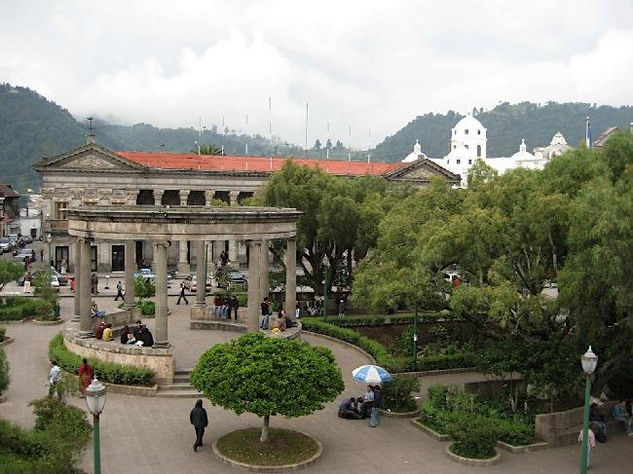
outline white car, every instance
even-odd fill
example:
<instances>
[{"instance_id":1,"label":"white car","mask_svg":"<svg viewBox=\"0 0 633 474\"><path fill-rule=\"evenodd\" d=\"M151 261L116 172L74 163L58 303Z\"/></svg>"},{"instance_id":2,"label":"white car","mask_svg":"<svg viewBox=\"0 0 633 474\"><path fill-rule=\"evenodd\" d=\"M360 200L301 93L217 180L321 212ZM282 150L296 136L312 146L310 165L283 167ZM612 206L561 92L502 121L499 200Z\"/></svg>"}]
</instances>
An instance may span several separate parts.
<instances>
[{"instance_id":1,"label":"white car","mask_svg":"<svg viewBox=\"0 0 633 474\"><path fill-rule=\"evenodd\" d=\"M58 277L55 275L51 275L51 287L54 287L58 288L60 287L60 283Z\"/></svg>"}]
</instances>

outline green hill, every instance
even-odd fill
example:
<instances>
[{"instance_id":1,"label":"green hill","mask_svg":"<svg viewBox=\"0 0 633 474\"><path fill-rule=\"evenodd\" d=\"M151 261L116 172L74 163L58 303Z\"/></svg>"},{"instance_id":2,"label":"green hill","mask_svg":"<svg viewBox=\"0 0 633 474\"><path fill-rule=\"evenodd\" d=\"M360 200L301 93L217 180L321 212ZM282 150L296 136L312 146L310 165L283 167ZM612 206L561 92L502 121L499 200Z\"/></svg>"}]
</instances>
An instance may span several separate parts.
<instances>
[{"instance_id":1,"label":"green hill","mask_svg":"<svg viewBox=\"0 0 633 474\"><path fill-rule=\"evenodd\" d=\"M594 141L607 127L616 126L627 130L633 120L633 106L624 106L617 108L609 106L599 106L581 103L560 103L550 102L541 105L527 102L516 104L502 103L490 111L473 110L473 114L487 129L487 157L509 156L517 151L522 138L525 138L529 151L535 147L548 145L553 135L558 131L562 132L569 144L575 146L584 141L585 127L585 117L590 116L592 135ZM445 114L428 114L417 117L394 135L388 137L377 146L373 155L377 161L397 161L402 159L412 151L415 140L419 139L424 153L432 158L442 157L448 153L451 128L463 117L450 110Z\"/></svg>"},{"instance_id":2,"label":"green hill","mask_svg":"<svg viewBox=\"0 0 633 474\"><path fill-rule=\"evenodd\" d=\"M30 89L0 83L0 182L10 183L20 192L24 193L27 187L39 188L39 176L30 167L44 156L52 156L82 145L86 139L86 123L78 121L66 110ZM525 138L529 148L547 145L556 131L562 131L570 145L576 145L584 139L585 116L590 115L594 140L606 128L612 126L627 128L633 119L633 107L627 106L618 108L578 103L559 104L552 102L542 105L526 102L513 105L504 103L488 111L472 111L488 130L488 156L508 156L517 151L521 139ZM259 135L251 136L241 135L231 130L220 131L214 126L204 132L200 140L197 130L190 128L168 129L145 124L129 126L113 125L95 119L94 123L97 142L113 150L131 150L187 152L195 148L195 141L224 148L226 155L243 155L247 141L249 155L262 156L304 156L303 149L277 140L273 143ZM450 110L445 114L428 114L417 117L394 135L387 138L371 152L373 161L399 161L411 152L416 139L420 139L423 152L432 157L441 157L448 153L450 130L462 116ZM347 148L333 149L331 155L335 159L346 159ZM310 150L309 157L323 158L325 151ZM354 152L352 160L364 160L367 152Z\"/></svg>"}]
</instances>

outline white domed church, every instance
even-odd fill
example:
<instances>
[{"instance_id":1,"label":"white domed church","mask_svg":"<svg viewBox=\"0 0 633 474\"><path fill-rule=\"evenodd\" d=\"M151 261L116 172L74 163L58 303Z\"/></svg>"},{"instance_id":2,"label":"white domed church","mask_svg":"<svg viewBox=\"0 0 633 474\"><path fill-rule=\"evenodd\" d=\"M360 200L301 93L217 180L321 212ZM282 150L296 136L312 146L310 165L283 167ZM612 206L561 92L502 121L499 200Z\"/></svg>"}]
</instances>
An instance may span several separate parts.
<instances>
[{"instance_id":1,"label":"white domed church","mask_svg":"<svg viewBox=\"0 0 633 474\"><path fill-rule=\"evenodd\" d=\"M428 159L452 173L461 175L461 186L465 188L469 171L478 158L502 174L508 170L520 167L531 169L542 169L551 158L571 148L566 142L562 134L558 131L554 136L549 146L535 149L536 154L529 153L524 138L522 140L518 151L510 157L499 157L487 158L486 153L487 130L478 120L470 114L463 118L451 129L450 152L444 158L428 158L421 150L421 146L417 139L413 151L402 162L410 163L422 158Z\"/></svg>"}]
</instances>

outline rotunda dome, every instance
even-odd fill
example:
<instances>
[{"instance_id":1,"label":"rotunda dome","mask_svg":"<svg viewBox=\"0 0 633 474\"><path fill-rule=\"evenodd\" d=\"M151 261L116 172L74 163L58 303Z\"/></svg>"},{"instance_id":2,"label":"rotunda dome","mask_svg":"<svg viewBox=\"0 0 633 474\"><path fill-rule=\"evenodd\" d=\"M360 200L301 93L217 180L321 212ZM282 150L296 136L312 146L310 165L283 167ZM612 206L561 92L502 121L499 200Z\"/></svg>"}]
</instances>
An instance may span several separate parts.
<instances>
[{"instance_id":1,"label":"rotunda dome","mask_svg":"<svg viewBox=\"0 0 633 474\"><path fill-rule=\"evenodd\" d=\"M525 139L522 139L522 141L519 147L519 151L514 154L513 154L511 158L517 162L527 160L534 160L535 156L527 151L525 141Z\"/></svg>"},{"instance_id":2,"label":"rotunda dome","mask_svg":"<svg viewBox=\"0 0 633 474\"><path fill-rule=\"evenodd\" d=\"M408 155L401 161L404 163L410 163L415 161L421 158L426 158L426 156L421 150L421 146L418 139L416 139L416 142L413 149L413 152Z\"/></svg>"}]
</instances>

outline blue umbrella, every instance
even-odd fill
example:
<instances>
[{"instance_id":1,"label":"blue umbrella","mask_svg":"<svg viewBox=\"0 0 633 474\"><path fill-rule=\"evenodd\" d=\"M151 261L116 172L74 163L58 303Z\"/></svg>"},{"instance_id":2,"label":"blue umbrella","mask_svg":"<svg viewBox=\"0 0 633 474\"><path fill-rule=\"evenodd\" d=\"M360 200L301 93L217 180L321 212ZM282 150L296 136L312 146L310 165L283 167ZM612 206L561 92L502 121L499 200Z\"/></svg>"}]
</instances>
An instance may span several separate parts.
<instances>
[{"instance_id":1,"label":"blue umbrella","mask_svg":"<svg viewBox=\"0 0 633 474\"><path fill-rule=\"evenodd\" d=\"M357 381L366 383L371 384L377 384L389 381L391 380L391 376L386 370L381 367L374 365L364 365L353 370L352 372L353 378Z\"/></svg>"}]
</instances>

